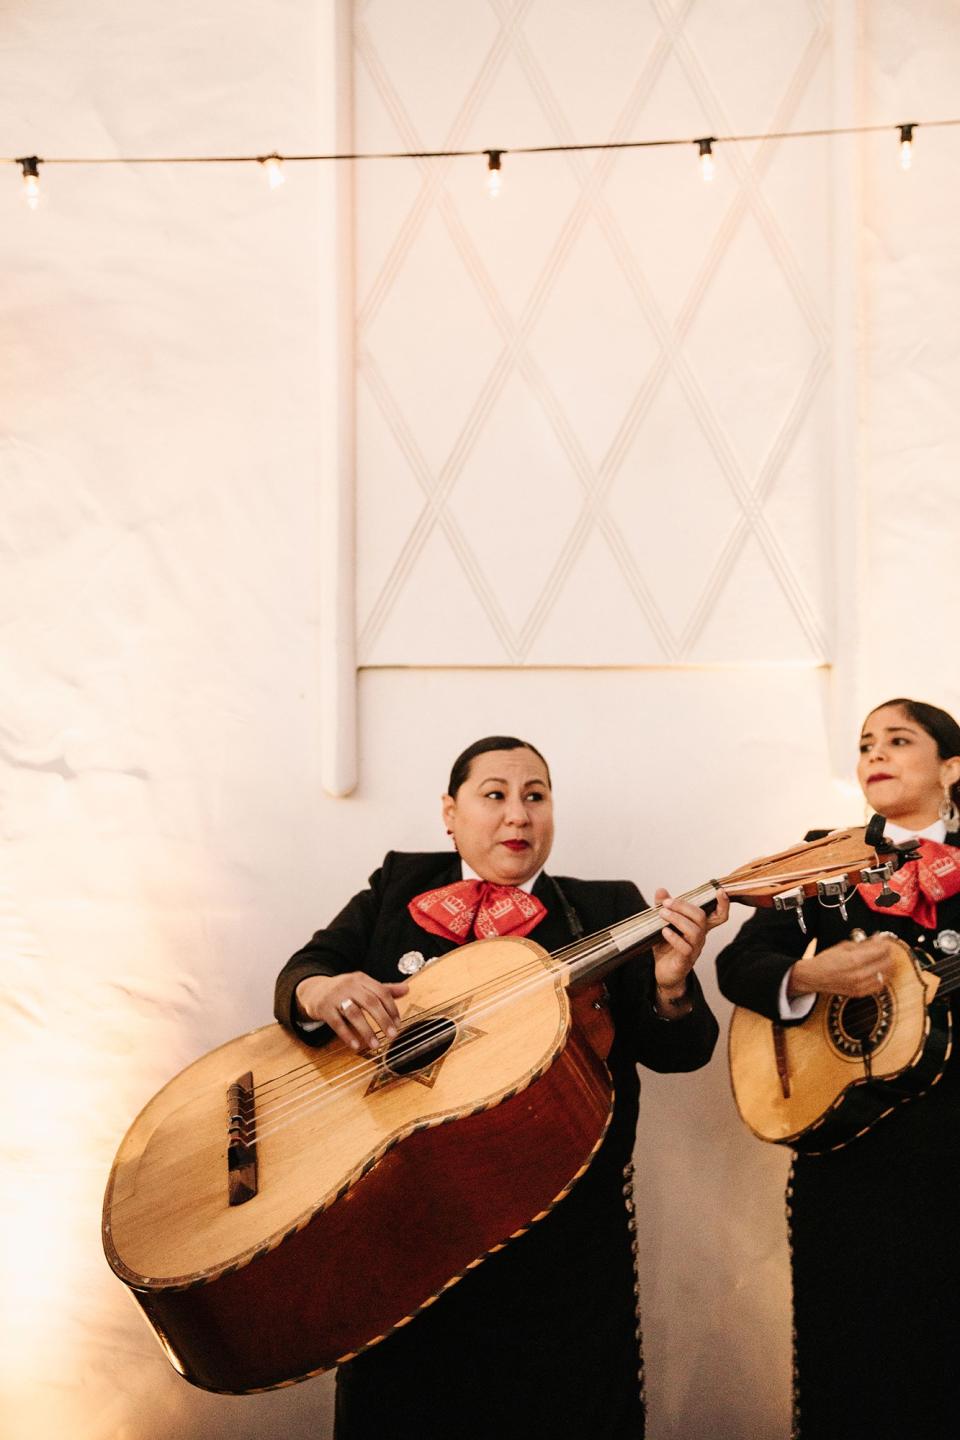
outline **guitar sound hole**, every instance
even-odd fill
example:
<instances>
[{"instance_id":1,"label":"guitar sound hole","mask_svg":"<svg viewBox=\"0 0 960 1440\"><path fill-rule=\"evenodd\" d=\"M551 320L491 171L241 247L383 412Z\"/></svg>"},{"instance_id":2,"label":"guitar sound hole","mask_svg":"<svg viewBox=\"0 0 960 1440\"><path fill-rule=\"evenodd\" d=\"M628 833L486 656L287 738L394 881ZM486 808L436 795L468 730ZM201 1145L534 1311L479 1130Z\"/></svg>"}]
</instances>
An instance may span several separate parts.
<instances>
[{"instance_id":1,"label":"guitar sound hole","mask_svg":"<svg viewBox=\"0 0 960 1440\"><path fill-rule=\"evenodd\" d=\"M441 1016L415 1021L404 1027L388 1048L384 1057L384 1064L394 1075L402 1077L413 1074L432 1065L449 1050L457 1035L457 1028L453 1020Z\"/></svg>"},{"instance_id":2,"label":"guitar sound hole","mask_svg":"<svg viewBox=\"0 0 960 1440\"><path fill-rule=\"evenodd\" d=\"M875 1050L888 1034L892 1018L892 1003L889 991L885 990L878 996L854 997L832 996L828 1012L828 1024L831 1041L841 1053L852 1058L859 1058L863 1055L865 1042L868 1050Z\"/></svg>"}]
</instances>

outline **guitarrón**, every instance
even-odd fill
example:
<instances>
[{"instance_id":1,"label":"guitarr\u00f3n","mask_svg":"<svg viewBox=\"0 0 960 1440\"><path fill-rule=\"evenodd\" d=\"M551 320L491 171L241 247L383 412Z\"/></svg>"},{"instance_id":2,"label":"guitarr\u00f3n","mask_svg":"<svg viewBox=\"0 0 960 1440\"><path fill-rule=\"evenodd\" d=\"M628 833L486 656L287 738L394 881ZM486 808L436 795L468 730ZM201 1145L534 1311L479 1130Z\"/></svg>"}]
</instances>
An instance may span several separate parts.
<instances>
[{"instance_id":1,"label":"guitarr\u00f3n","mask_svg":"<svg viewBox=\"0 0 960 1440\"><path fill-rule=\"evenodd\" d=\"M312 1050L275 1024L253 1031L204 1056L166 1085L135 1120L119 1148L104 1199L103 1240L107 1261L137 1299L174 1366L190 1381L210 1390L243 1393L285 1385L331 1367L382 1339L561 1201L588 1165L610 1122L611 1082L604 1062L613 1035L599 983L603 975L656 940L664 924L655 907L550 955L531 940L514 937L476 942L443 956L411 979L397 1039L359 1057L337 1040ZM706 908L720 887L747 904L768 904L783 890L815 895L818 884L853 883L879 859L860 831L846 831L750 864L683 897Z\"/></svg>"}]
</instances>

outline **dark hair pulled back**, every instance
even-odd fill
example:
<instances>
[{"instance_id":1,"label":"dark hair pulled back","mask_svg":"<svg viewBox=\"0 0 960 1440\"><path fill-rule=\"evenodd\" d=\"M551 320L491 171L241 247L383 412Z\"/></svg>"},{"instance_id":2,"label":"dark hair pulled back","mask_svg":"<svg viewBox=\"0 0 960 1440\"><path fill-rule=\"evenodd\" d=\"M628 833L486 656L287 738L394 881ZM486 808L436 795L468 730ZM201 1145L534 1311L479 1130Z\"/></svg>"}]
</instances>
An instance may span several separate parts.
<instances>
[{"instance_id":1,"label":"dark hair pulled back","mask_svg":"<svg viewBox=\"0 0 960 1440\"><path fill-rule=\"evenodd\" d=\"M482 754L494 751L505 751L522 748L528 749L541 760L546 770L548 785L551 785L549 766L540 751L528 741L512 736L495 735L485 737L472 743L456 759L451 770L447 793L454 798L460 787L468 777L471 765L474 759Z\"/></svg>"}]
</instances>

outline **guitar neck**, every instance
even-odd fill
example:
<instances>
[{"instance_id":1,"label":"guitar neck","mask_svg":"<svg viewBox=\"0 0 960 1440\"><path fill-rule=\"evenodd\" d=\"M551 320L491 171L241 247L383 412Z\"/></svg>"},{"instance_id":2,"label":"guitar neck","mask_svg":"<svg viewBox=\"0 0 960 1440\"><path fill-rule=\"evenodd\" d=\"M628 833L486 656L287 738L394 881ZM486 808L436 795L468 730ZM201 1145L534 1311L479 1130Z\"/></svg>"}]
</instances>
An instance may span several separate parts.
<instances>
[{"instance_id":1,"label":"guitar neck","mask_svg":"<svg viewBox=\"0 0 960 1440\"><path fill-rule=\"evenodd\" d=\"M564 984L569 988L601 979L631 957L654 944L660 937L668 922L663 919L659 907L651 907L612 926L583 938L553 954L553 959L565 968ZM705 909L717 899L718 883L710 881L675 898L689 902Z\"/></svg>"}]
</instances>

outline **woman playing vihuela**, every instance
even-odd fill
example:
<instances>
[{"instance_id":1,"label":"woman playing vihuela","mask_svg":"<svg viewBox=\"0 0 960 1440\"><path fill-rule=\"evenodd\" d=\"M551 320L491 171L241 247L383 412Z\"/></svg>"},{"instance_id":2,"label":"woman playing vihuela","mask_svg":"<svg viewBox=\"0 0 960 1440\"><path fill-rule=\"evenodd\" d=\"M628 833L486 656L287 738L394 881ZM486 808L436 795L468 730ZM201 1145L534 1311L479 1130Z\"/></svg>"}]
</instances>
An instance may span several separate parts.
<instances>
[{"instance_id":1,"label":"woman playing vihuela","mask_svg":"<svg viewBox=\"0 0 960 1440\"><path fill-rule=\"evenodd\" d=\"M952 999L941 997L936 1028L925 1005L916 1004L921 1020L927 1015L927 1040L943 1044L942 1074L925 1091L905 1100L893 1085L874 1123L822 1153L797 1153L788 1184L787 1209L792 1263L795 1348L795 1435L806 1440L953 1440L960 1431L960 1390L957 1383L957 1338L960 1333L960 1253L957 1176L960 1171L960 1066L950 1033ZM920 842L903 853L914 856L885 882L859 885L842 910L809 901L803 906L804 935L793 913L759 910L717 958L720 987L731 1000L785 1027L817 1023L822 1007L810 1014L818 996L875 997L877 1003L859 1008L875 1017L876 1040L900 1020L892 979L902 941L927 958L946 992L960 971L951 959L960 949L960 727L950 714L931 705L897 697L867 715L859 741L858 779L869 805L882 818L888 843ZM847 1038L851 1075L875 1039L866 1033L859 1046L853 1028ZM869 1090L869 1074L848 1092L859 1106Z\"/></svg>"},{"instance_id":2,"label":"woman playing vihuela","mask_svg":"<svg viewBox=\"0 0 960 1440\"><path fill-rule=\"evenodd\" d=\"M693 972L707 929L727 917L727 900L721 892L713 915L660 889L655 892L664 927L655 946L633 955L606 976L606 999L615 1032L608 1062L614 1098L610 1125L584 1173L542 1218L476 1265L406 1323L338 1369L336 1440L392 1436L555 1436L637 1440L644 1427L642 1370L636 1297L632 1162L639 1097L638 1063L661 1072L696 1070L710 1059L718 1029ZM475 742L455 761L441 810L453 850L418 854L390 852L364 889L288 963L277 980L276 1015L309 1042L320 1045L335 1035L360 1055L396 1036L410 972L474 940L499 936L527 936L551 954L647 908L634 883L553 877L546 869L554 834L553 788L546 761L532 745L512 737L494 736ZM425 1245L452 1217L414 1209L394 1216L396 1227L413 1227Z\"/></svg>"}]
</instances>

